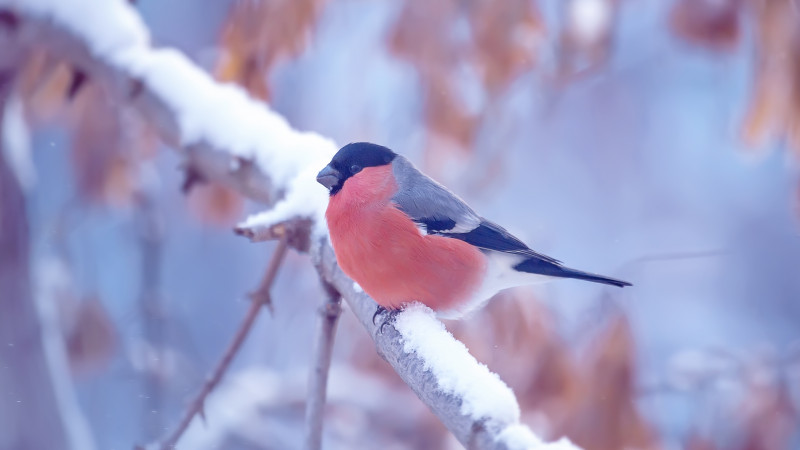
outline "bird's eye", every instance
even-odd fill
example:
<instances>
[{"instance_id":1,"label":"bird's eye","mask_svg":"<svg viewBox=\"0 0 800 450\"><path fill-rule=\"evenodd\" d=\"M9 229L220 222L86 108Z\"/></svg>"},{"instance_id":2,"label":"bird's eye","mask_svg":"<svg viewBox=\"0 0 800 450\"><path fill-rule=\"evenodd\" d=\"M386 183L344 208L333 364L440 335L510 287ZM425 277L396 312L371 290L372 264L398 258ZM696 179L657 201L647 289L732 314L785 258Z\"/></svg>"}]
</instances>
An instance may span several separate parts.
<instances>
[{"instance_id":1,"label":"bird's eye","mask_svg":"<svg viewBox=\"0 0 800 450\"><path fill-rule=\"evenodd\" d=\"M355 174L361 171L362 169L362 167L358 165L352 165L350 168L350 170L352 174Z\"/></svg>"}]
</instances>

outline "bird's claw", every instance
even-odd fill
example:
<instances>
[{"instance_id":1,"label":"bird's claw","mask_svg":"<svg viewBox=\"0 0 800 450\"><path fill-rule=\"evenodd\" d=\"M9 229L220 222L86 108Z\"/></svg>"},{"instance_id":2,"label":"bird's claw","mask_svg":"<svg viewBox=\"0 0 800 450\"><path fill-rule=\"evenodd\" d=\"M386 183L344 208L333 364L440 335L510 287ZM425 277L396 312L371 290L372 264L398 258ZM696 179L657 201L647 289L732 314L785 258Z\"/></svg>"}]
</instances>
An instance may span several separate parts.
<instances>
[{"instance_id":1,"label":"bird's claw","mask_svg":"<svg viewBox=\"0 0 800 450\"><path fill-rule=\"evenodd\" d=\"M373 316L373 324L377 325L374 320L380 315L386 313L385 317L381 322L378 328L379 334L383 334L383 330L386 325L391 323L395 321L397 314L402 310L388 309L381 306L378 306L374 315Z\"/></svg>"},{"instance_id":2,"label":"bird's claw","mask_svg":"<svg viewBox=\"0 0 800 450\"><path fill-rule=\"evenodd\" d=\"M372 318L372 321L373 325L376 325L375 319L380 315L387 311L387 309L380 305L378 305L374 314Z\"/></svg>"}]
</instances>

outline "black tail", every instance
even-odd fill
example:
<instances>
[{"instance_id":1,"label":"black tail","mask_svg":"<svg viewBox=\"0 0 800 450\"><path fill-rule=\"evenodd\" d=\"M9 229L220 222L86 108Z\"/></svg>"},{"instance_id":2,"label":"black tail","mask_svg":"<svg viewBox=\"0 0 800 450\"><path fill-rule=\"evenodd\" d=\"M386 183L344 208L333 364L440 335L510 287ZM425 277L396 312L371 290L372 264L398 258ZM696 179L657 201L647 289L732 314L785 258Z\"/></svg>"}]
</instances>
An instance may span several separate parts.
<instances>
[{"instance_id":1,"label":"black tail","mask_svg":"<svg viewBox=\"0 0 800 450\"><path fill-rule=\"evenodd\" d=\"M529 258L513 267L517 271L556 277L578 279L622 287L627 286L631 286L631 283L599 275L568 268L555 263L536 258Z\"/></svg>"}]
</instances>

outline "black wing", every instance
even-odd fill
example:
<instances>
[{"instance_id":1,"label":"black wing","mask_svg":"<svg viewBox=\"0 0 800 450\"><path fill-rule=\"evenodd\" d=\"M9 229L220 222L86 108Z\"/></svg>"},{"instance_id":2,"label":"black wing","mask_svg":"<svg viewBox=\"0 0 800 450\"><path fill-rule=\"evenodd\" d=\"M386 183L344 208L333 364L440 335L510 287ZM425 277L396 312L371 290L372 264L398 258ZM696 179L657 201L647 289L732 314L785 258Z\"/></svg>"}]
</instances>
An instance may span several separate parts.
<instances>
[{"instance_id":1,"label":"black wing","mask_svg":"<svg viewBox=\"0 0 800 450\"><path fill-rule=\"evenodd\" d=\"M475 246L484 249L521 255L542 260L554 264L560 264L560 261L532 250L525 244L502 227L483 218L477 227L467 232L453 232L446 230L436 230L435 227L442 221L437 221L429 222L423 219L420 223L426 226L429 234L435 234L462 240ZM435 226L433 231L429 225Z\"/></svg>"}]
</instances>

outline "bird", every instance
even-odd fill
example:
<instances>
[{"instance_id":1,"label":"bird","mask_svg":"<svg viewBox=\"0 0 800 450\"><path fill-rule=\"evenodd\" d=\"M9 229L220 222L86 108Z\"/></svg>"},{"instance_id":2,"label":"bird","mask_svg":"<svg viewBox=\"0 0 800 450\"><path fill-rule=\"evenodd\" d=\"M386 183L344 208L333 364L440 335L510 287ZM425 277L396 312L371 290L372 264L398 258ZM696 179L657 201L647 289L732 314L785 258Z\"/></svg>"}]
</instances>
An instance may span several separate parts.
<instances>
[{"instance_id":1,"label":"bird","mask_svg":"<svg viewBox=\"0 0 800 450\"><path fill-rule=\"evenodd\" d=\"M533 250L501 226L482 217L453 192L420 171L405 157L384 146L366 142L354 142L341 147L328 164L317 174L316 181L328 189L329 197L325 216L332 245L339 267L379 304L376 316L386 310L396 312L415 301L430 307L440 318L451 319L461 318L480 308L498 292L508 288L562 278L569 278L622 287L632 285L625 281L565 267L560 261Z\"/></svg>"}]
</instances>

